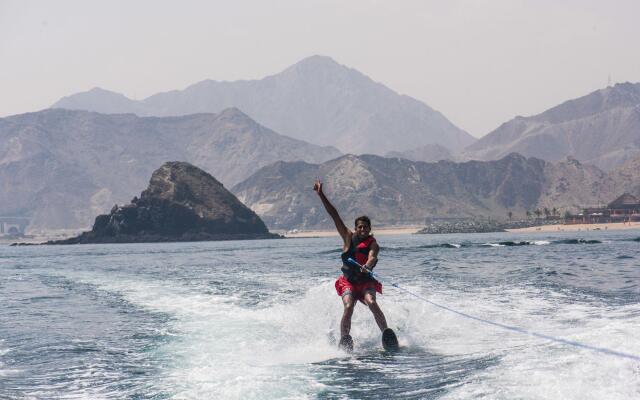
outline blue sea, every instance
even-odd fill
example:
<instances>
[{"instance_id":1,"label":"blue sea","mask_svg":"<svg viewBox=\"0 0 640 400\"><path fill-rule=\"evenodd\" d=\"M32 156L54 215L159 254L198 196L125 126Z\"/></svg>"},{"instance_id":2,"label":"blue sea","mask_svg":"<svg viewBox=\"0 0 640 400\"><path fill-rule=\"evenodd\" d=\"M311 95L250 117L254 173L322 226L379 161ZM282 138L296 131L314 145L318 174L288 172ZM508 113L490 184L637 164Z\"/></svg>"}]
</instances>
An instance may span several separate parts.
<instances>
[{"instance_id":1,"label":"blue sea","mask_svg":"<svg viewBox=\"0 0 640 400\"><path fill-rule=\"evenodd\" d=\"M354 352L346 355L331 341L338 336L342 306L333 284L339 273L339 238L148 244L0 247L0 399L600 399L640 399L640 231L554 233L379 236L380 262L375 270L384 282L383 294L377 297L391 327L397 331L402 351L388 354L381 348L380 333L367 306L357 304L353 321ZM627 357L533 336L530 332L632 355ZM508 329L490 322L520 329Z\"/></svg>"}]
</instances>

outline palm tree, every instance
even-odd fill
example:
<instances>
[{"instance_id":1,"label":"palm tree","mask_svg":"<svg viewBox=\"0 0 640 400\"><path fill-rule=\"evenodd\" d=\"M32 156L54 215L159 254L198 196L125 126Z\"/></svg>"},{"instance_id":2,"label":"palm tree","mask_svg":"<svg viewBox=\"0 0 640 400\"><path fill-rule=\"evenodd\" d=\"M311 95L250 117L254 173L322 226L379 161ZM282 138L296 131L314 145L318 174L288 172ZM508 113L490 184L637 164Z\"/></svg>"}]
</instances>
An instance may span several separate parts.
<instances>
[{"instance_id":1,"label":"palm tree","mask_svg":"<svg viewBox=\"0 0 640 400\"><path fill-rule=\"evenodd\" d=\"M534 214L535 214L537 218L541 218L540 217L542 213L542 211L538 208L534 210Z\"/></svg>"},{"instance_id":2,"label":"palm tree","mask_svg":"<svg viewBox=\"0 0 640 400\"><path fill-rule=\"evenodd\" d=\"M531 211L527 210L526 211L526 218L529 219L530 219L531 215Z\"/></svg>"},{"instance_id":3,"label":"palm tree","mask_svg":"<svg viewBox=\"0 0 640 400\"><path fill-rule=\"evenodd\" d=\"M511 221L513 214L513 212L509 210L507 214L510 221Z\"/></svg>"},{"instance_id":4,"label":"palm tree","mask_svg":"<svg viewBox=\"0 0 640 400\"><path fill-rule=\"evenodd\" d=\"M550 215L550 210L546 207L545 206L543 211L545 216L545 218L547 218L548 219Z\"/></svg>"},{"instance_id":5,"label":"palm tree","mask_svg":"<svg viewBox=\"0 0 640 400\"><path fill-rule=\"evenodd\" d=\"M554 217L559 216L559 210L555 207L553 207L552 210L552 214Z\"/></svg>"}]
</instances>

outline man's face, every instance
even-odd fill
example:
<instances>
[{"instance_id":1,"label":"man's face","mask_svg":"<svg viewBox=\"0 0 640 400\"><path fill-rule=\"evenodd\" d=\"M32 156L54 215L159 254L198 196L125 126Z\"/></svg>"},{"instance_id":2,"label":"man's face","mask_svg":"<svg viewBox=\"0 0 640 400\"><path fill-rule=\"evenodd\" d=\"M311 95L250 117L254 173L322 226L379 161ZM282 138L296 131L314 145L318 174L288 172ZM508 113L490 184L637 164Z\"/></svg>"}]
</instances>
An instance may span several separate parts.
<instances>
[{"instance_id":1,"label":"man's face","mask_svg":"<svg viewBox=\"0 0 640 400\"><path fill-rule=\"evenodd\" d=\"M367 223L362 221L358 221L356 227L356 233L359 237L364 238L369 236L371 228L370 227Z\"/></svg>"}]
</instances>

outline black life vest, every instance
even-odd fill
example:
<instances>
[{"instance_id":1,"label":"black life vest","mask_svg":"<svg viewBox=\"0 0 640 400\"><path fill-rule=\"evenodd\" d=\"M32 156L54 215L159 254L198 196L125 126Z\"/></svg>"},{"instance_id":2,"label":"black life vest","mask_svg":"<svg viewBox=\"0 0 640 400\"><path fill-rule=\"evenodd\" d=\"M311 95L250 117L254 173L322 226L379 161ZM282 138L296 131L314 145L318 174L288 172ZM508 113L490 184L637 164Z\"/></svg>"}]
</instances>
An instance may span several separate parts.
<instances>
[{"instance_id":1,"label":"black life vest","mask_svg":"<svg viewBox=\"0 0 640 400\"><path fill-rule=\"evenodd\" d=\"M374 280L369 274L363 272L356 266L350 264L345 261L349 258L354 258L360 265L364 265L367 262L369 253L372 245L376 240L372 235L364 239L360 239L355 233L352 237L349 249L341 254L341 258L343 262L343 265L341 269L345 277L352 283L356 283Z\"/></svg>"}]
</instances>

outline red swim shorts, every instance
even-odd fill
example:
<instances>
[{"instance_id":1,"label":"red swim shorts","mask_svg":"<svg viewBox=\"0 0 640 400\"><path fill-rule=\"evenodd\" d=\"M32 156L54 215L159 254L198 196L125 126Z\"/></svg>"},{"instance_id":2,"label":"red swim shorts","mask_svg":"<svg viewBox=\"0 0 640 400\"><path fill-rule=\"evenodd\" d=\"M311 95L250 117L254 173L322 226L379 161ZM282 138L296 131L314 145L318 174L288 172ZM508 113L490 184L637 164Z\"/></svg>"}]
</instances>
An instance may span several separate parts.
<instances>
[{"instance_id":1,"label":"red swim shorts","mask_svg":"<svg viewBox=\"0 0 640 400\"><path fill-rule=\"evenodd\" d=\"M382 293L382 284L376 280L372 280L354 284L348 281L344 275L338 278L335 283L335 287L338 295L342 297L347 294L351 293L356 300L364 301L364 295L367 291L371 291L375 292Z\"/></svg>"}]
</instances>

